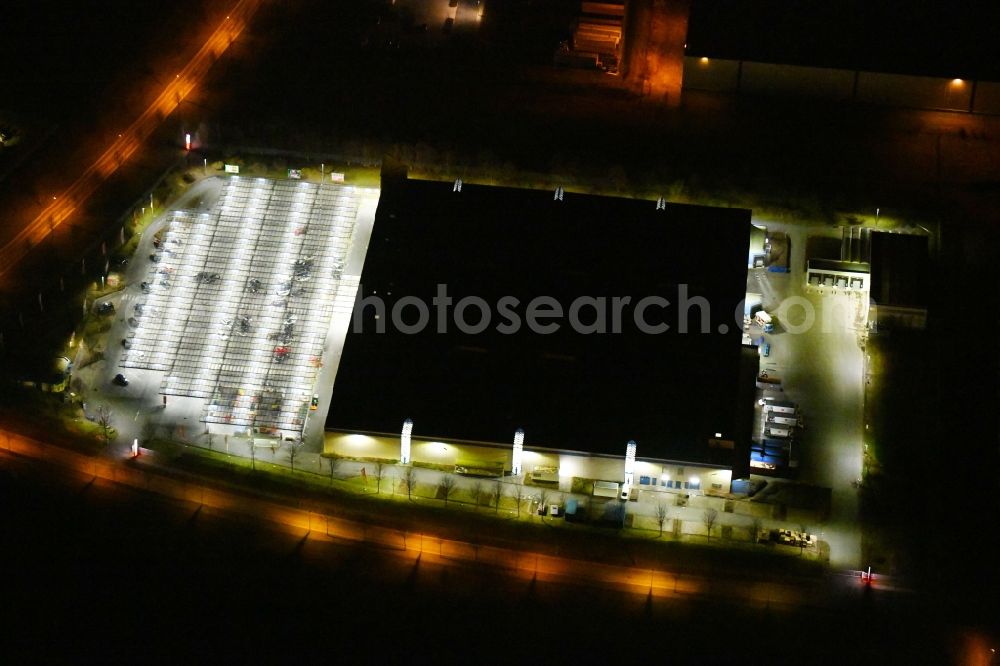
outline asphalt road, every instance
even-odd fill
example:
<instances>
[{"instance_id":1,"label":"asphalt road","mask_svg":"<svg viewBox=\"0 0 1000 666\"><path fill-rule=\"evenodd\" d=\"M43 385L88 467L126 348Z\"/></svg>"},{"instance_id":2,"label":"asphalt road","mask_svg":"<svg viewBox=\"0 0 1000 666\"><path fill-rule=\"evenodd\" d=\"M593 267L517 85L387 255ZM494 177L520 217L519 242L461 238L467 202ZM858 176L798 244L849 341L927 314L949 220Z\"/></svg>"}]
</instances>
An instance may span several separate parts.
<instances>
[{"instance_id":1,"label":"asphalt road","mask_svg":"<svg viewBox=\"0 0 1000 666\"><path fill-rule=\"evenodd\" d=\"M126 128L118 135L93 163L85 167L75 181L62 192L53 196L40 213L19 228L9 223L3 227L9 233L17 230L0 249L0 275L12 269L27 254L57 228L83 207L98 187L133 155L152 134L159 124L174 111L208 73L214 63L240 34L257 8L260 0L239 0L231 12L181 71L168 81L150 105Z\"/></svg>"},{"instance_id":2,"label":"asphalt road","mask_svg":"<svg viewBox=\"0 0 1000 666\"><path fill-rule=\"evenodd\" d=\"M938 629L913 639L901 627L922 616L909 598L868 592L853 579L834 577L818 580L731 578L722 571L676 574L661 564L609 565L579 559L442 539L422 533L383 529L193 483L158 479L153 468L137 469L122 463L94 463L78 455L82 468L60 464L58 451L46 449L47 463L0 451L0 493L15 512L5 515L0 562L21 574L6 585L8 606L17 612L2 628L9 654L90 656L176 653L243 655L267 645L286 654L302 652L329 657L329 649L350 649L354 663L425 654L478 654L488 663L505 650L530 647L536 657L556 648L550 658L611 647L627 632L629 648L671 646L671 657L730 660L754 650L807 649L829 656L890 645L915 659L940 649ZM722 626L729 640L711 645Z\"/></svg>"}]
</instances>

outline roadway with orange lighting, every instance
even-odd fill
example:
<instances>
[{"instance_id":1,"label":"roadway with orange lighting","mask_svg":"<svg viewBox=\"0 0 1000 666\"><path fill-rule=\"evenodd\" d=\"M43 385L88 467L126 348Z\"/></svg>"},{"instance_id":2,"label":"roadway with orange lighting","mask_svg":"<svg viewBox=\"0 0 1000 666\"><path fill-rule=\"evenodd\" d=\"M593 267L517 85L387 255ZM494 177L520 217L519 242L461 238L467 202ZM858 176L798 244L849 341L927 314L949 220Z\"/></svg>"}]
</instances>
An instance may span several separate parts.
<instances>
[{"instance_id":1,"label":"roadway with orange lighting","mask_svg":"<svg viewBox=\"0 0 1000 666\"><path fill-rule=\"evenodd\" d=\"M286 506L278 502L206 486L195 480L183 480L161 473L155 453L143 450L137 459L95 458L0 429L0 454L31 458L59 468L85 481L99 480L181 501L202 513L209 511L222 517L250 517L276 530L312 540L348 543L370 547L405 561L448 567L489 567L509 577L554 583L597 587L656 597L706 597L751 607L777 607L792 608L823 603L825 581L813 579L759 580L742 576L735 585L731 577L698 575L648 567L615 565L536 552L449 539L330 516L324 509ZM851 586L851 581L840 580L834 585Z\"/></svg>"},{"instance_id":2,"label":"roadway with orange lighting","mask_svg":"<svg viewBox=\"0 0 1000 666\"><path fill-rule=\"evenodd\" d=\"M154 100L128 128L122 132L100 156L60 195L56 196L48 206L0 249L0 276L7 272L82 206L101 184L127 161L165 118L169 116L204 78L212 66L243 31L262 0L239 0L226 18L181 71L168 83Z\"/></svg>"}]
</instances>

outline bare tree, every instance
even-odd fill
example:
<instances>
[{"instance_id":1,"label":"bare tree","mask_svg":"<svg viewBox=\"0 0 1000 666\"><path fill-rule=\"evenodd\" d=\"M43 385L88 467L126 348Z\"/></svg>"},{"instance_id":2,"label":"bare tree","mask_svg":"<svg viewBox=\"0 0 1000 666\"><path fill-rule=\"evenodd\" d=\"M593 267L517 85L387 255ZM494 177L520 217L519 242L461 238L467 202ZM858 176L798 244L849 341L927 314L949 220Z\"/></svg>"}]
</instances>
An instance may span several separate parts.
<instances>
[{"instance_id":1,"label":"bare tree","mask_svg":"<svg viewBox=\"0 0 1000 666\"><path fill-rule=\"evenodd\" d=\"M707 508L703 514L703 522L707 530L708 539L710 542L712 530L717 519L718 514L716 510L712 508Z\"/></svg>"},{"instance_id":2,"label":"bare tree","mask_svg":"<svg viewBox=\"0 0 1000 666\"><path fill-rule=\"evenodd\" d=\"M302 440L298 437L296 440L288 443L288 457L291 469L294 471L295 460L300 452L302 445Z\"/></svg>"},{"instance_id":3,"label":"bare tree","mask_svg":"<svg viewBox=\"0 0 1000 666\"><path fill-rule=\"evenodd\" d=\"M145 419L140 430L140 437L143 442L150 442L156 436L156 427L151 419Z\"/></svg>"},{"instance_id":4,"label":"bare tree","mask_svg":"<svg viewBox=\"0 0 1000 666\"><path fill-rule=\"evenodd\" d=\"M483 496L483 487L481 482L477 481L472 485L471 491L471 495L475 506L477 510L480 504L481 500Z\"/></svg>"},{"instance_id":5,"label":"bare tree","mask_svg":"<svg viewBox=\"0 0 1000 666\"><path fill-rule=\"evenodd\" d=\"M97 407L97 417L96 422L100 429L101 433L101 437L106 448L109 447L112 438L114 434L114 428L112 423L113 417L113 413L111 409L108 405L104 404Z\"/></svg>"},{"instance_id":6,"label":"bare tree","mask_svg":"<svg viewBox=\"0 0 1000 666\"><path fill-rule=\"evenodd\" d=\"M520 517L521 505L525 495L525 490L523 485L519 484L514 484L513 496L516 502L516 506L517 516Z\"/></svg>"},{"instance_id":7,"label":"bare tree","mask_svg":"<svg viewBox=\"0 0 1000 666\"><path fill-rule=\"evenodd\" d=\"M377 462L374 466L374 476L376 483L377 490L377 494L380 494L381 486L381 481L384 476L384 462Z\"/></svg>"},{"instance_id":8,"label":"bare tree","mask_svg":"<svg viewBox=\"0 0 1000 666\"><path fill-rule=\"evenodd\" d=\"M406 488L408 499L412 499L412 493L414 489L415 481L415 469L411 466L407 466L403 474L403 479L406 485Z\"/></svg>"},{"instance_id":9,"label":"bare tree","mask_svg":"<svg viewBox=\"0 0 1000 666\"><path fill-rule=\"evenodd\" d=\"M538 497L539 507L545 511L550 495L549 491L545 488L541 488Z\"/></svg>"},{"instance_id":10,"label":"bare tree","mask_svg":"<svg viewBox=\"0 0 1000 666\"><path fill-rule=\"evenodd\" d=\"M668 508L665 502L661 501L658 501L655 507L655 516L659 530L659 537L662 537L664 525L668 517Z\"/></svg>"},{"instance_id":11,"label":"bare tree","mask_svg":"<svg viewBox=\"0 0 1000 666\"><path fill-rule=\"evenodd\" d=\"M255 432L256 430L256 413L254 412L251 418L251 425L248 432L249 439L250 455L252 470L255 470L256 448Z\"/></svg>"},{"instance_id":12,"label":"bare tree","mask_svg":"<svg viewBox=\"0 0 1000 666\"><path fill-rule=\"evenodd\" d=\"M441 493L442 493L445 505L447 505L451 496L455 490L456 482L454 477L450 474L445 473L439 485Z\"/></svg>"},{"instance_id":13,"label":"bare tree","mask_svg":"<svg viewBox=\"0 0 1000 666\"><path fill-rule=\"evenodd\" d=\"M497 479L494 484L491 494L491 502L493 505L496 513L498 513L499 504L503 496L503 483L501 479Z\"/></svg>"},{"instance_id":14,"label":"bare tree","mask_svg":"<svg viewBox=\"0 0 1000 666\"><path fill-rule=\"evenodd\" d=\"M329 458L329 468L330 482L332 486L336 473L341 463L341 459L337 456L333 456Z\"/></svg>"},{"instance_id":15,"label":"bare tree","mask_svg":"<svg viewBox=\"0 0 1000 666\"><path fill-rule=\"evenodd\" d=\"M762 527L762 520L758 517L754 517L751 524L751 528L752 532L751 539L753 544L757 544L759 541L759 537Z\"/></svg>"},{"instance_id":16,"label":"bare tree","mask_svg":"<svg viewBox=\"0 0 1000 666\"><path fill-rule=\"evenodd\" d=\"M605 506L605 514L607 518L617 524L619 528L624 528L625 519L627 512L627 502L620 500L614 500L609 502Z\"/></svg>"}]
</instances>

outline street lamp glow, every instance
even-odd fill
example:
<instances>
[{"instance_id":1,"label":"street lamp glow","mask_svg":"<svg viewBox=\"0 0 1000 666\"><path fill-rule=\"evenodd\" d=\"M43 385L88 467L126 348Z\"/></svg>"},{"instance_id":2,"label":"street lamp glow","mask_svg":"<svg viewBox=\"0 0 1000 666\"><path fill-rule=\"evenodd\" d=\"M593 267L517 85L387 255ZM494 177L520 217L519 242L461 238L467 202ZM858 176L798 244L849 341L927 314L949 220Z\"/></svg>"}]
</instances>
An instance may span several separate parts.
<instances>
[{"instance_id":1,"label":"street lamp glow","mask_svg":"<svg viewBox=\"0 0 1000 666\"><path fill-rule=\"evenodd\" d=\"M191 147L191 134L186 132L185 137L185 150L190 151Z\"/></svg>"},{"instance_id":2,"label":"street lamp glow","mask_svg":"<svg viewBox=\"0 0 1000 666\"><path fill-rule=\"evenodd\" d=\"M518 428L515 432L512 456L512 476L520 476L522 471L522 459L524 435L523 429Z\"/></svg>"},{"instance_id":3,"label":"street lamp glow","mask_svg":"<svg viewBox=\"0 0 1000 666\"><path fill-rule=\"evenodd\" d=\"M411 419L407 418L403 423L400 442L400 462L403 464L410 464L411 448L411 435L413 426L413 422Z\"/></svg>"},{"instance_id":4,"label":"street lamp glow","mask_svg":"<svg viewBox=\"0 0 1000 666\"><path fill-rule=\"evenodd\" d=\"M629 440L626 447L625 465L624 472L624 483L630 486L633 485L635 461L637 446L635 440Z\"/></svg>"}]
</instances>

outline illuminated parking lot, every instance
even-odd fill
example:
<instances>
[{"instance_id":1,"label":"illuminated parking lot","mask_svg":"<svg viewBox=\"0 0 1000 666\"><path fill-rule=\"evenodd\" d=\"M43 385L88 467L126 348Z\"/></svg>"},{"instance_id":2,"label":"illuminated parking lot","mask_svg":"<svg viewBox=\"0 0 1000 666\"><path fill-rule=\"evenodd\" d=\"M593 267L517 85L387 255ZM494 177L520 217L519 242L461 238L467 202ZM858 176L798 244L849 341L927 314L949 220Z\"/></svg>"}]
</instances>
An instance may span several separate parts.
<instances>
[{"instance_id":1,"label":"illuminated parking lot","mask_svg":"<svg viewBox=\"0 0 1000 666\"><path fill-rule=\"evenodd\" d=\"M163 372L159 392L166 396L181 396L205 400L201 419L207 423L297 432L302 430L324 359L324 349L336 312L348 318L358 286L358 275L344 272L364 189L290 181L232 178L223 182L218 202L208 212L173 211L159 239L136 305L127 314L130 331L120 366Z\"/></svg>"}]
</instances>

